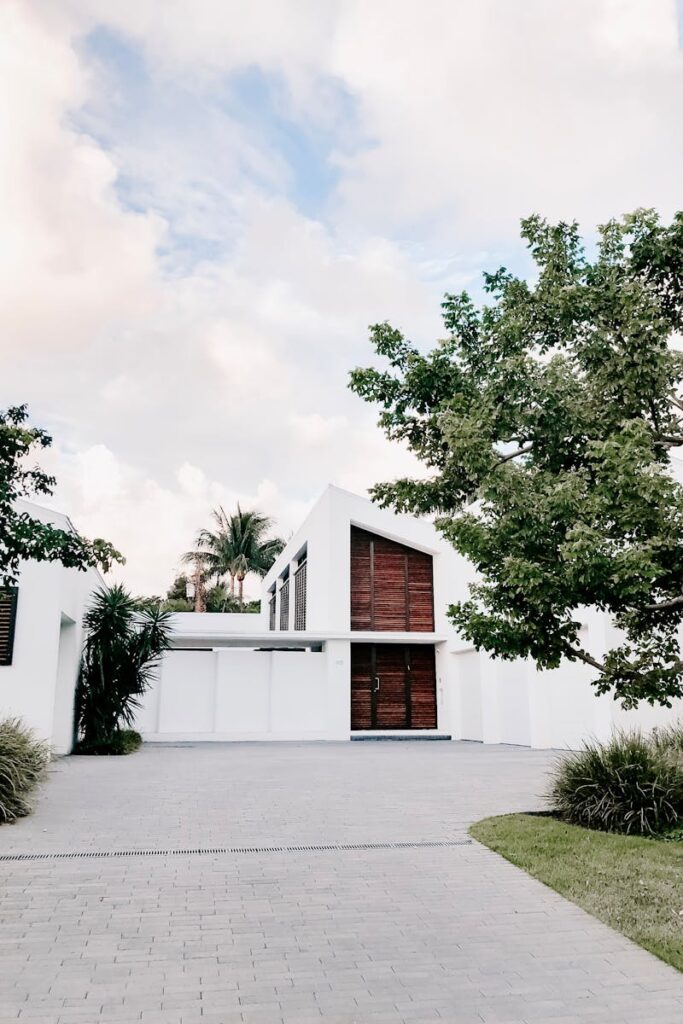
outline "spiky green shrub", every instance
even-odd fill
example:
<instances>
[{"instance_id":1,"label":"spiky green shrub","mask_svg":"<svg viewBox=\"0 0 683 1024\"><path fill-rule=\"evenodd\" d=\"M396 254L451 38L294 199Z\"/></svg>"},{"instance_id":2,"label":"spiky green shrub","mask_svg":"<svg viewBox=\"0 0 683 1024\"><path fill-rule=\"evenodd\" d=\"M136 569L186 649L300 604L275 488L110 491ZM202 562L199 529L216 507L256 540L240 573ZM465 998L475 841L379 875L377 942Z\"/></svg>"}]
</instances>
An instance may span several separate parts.
<instances>
[{"instance_id":1,"label":"spiky green shrub","mask_svg":"<svg viewBox=\"0 0 683 1024\"><path fill-rule=\"evenodd\" d=\"M137 731L129 729L117 729L109 739L88 743L81 741L74 747L73 754L99 755L124 755L132 753L140 747L143 741L141 735Z\"/></svg>"},{"instance_id":2,"label":"spiky green shrub","mask_svg":"<svg viewBox=\"0 0 683 1024\"><path fill-rule=\"evenodd\" d=\"M96 592L84 618L85 640L76 695L76 718L79 736L76 753L124 753L118 734L131 726L163 652L170 647L170 614L155 607L143 609L120 584Z\"/></svg>"},{"instance_id":3,"label":"spiky green shrub","mask_svg":"<svg viewBox=\"0 0 683 1024\"><path fill-rule=\"evenodd\" d=\"M561 756L554 769L550 794L557 814L568 822L603 831L643 835L652 835L675 827L683 818L683 763L676 753L635 732L617 734L607 743L586 743L581 750Z\"/></svg>"},{"instance_id":4,"label":"spiky green shrub","mask_svg":"<svg viewBox=\"0 0 683 1024\"><path fill-rule=\"evenodd\" d=\"M0 823L11 822L30 813L32 807L30 799L37 785L45 775L50 758L49 746L35 737L32 731L16 718L8 718L0 721Z\"/></svg>"}]
</instances>

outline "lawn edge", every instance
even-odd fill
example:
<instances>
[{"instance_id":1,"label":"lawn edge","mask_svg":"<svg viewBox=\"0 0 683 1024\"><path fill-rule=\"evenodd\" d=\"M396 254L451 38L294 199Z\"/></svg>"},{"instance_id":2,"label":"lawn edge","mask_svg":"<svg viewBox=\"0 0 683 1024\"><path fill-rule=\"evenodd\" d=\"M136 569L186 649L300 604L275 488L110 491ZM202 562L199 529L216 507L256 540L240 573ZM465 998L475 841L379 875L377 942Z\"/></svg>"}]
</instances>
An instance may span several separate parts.
<instances>
[{"instance_id":1,"label":"lawn edge","mask_svg":"<svg viewBox=\"0 0 683 1024\"><path fill-rule=\"evenodd\" d=\"M558 895L590 916L638 948L642 949L678 973L683 975L683 969L660 952L645 942L641 942L622 931L611 922L591 912L588 908L577 902L564 892L528 869L501 850L496 849L477 834L475 830L481 825L507 818L533 817L529 812L518 811L495 815L490 815L471 824L468 828L468 835L476 842L492 853L500 857L552 892ZM579 828L582 826L573 826Z\"/></svg>"}]
</instances>

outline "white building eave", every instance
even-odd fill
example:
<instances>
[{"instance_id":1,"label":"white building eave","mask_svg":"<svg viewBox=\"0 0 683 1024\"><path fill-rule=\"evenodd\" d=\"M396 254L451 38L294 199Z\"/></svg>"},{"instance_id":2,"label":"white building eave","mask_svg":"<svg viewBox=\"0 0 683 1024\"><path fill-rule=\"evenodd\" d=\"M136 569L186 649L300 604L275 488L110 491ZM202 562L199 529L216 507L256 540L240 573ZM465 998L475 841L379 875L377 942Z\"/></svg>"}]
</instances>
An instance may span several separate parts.
<instances>
[{"instance_id":1,"label":"white building eave","mask_svg":"<svg viewBox=\"0 0 683 1024\"><path fill-rule=\"evenodd\" d=\"M355 643L369 643L432 644L444 642L448 639L445 635L435 633L395 632L355 632L324 633L299 631L227 632L215 629L181 632L177 631L172 634L172 644L175 649L187 646L228 647L268 647L279 648L319 646L329 641L343 641Z\"/></svg>"}]
</instances>

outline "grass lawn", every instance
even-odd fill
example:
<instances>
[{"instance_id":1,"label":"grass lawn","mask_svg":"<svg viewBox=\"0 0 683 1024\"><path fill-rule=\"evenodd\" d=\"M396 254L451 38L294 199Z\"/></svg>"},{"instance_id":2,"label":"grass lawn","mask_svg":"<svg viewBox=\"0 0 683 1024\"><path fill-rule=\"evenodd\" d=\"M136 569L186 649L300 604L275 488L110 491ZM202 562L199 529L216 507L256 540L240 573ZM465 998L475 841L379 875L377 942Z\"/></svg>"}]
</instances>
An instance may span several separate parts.
<instances>
[{"instance_id":1,"label":"grass lawn","mask_svg":"<svg viewBox=\"0 0 683 1024\"><path fill-rule=\"evenodd\" d=\"M482 820L470 828L473 837L663 960L683 971L683 842L667 842L598 832L563 823L553 818L514 814Z\"/></svg>"}]
</instances>

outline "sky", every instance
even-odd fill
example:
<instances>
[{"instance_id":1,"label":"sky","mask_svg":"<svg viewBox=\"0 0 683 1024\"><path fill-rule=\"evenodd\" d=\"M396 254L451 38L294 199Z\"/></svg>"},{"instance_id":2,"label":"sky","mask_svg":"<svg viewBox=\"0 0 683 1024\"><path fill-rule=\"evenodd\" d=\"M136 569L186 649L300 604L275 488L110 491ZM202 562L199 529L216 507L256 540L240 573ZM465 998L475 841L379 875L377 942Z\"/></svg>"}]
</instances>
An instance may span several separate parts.
<instances>
[{"instance_id":1,"label":"sky","mask_svg":"<svg viewBox=\"0 0 683 1024\"><path fill-rule=\"evenodd\" d=\"M683 10L672 0L164 0L0 0L0 408L27 401L33 422L50 430L55 444L42 462L59 480L52 504L67 512L84 535L107 537L128 560L117 574L136 593L163 593L213 506L252 506L275 517L279 534L289 535L329 481L363 494L374 482L418 470L408 453L385 441L376 425L377 412L347 390L349 369L373 362L367 326L387 319L425 350L441 335L440 304L444 292L468 289L480 297L481 272L504 265L523 275L531 268L519 237L519 219L531 213L579 222L589 240L597 224L640 206L654 206L666 220L682 204Z\"/></svg>"}]
</instances>

